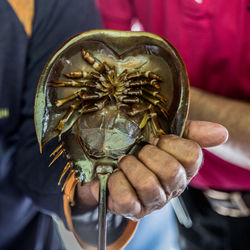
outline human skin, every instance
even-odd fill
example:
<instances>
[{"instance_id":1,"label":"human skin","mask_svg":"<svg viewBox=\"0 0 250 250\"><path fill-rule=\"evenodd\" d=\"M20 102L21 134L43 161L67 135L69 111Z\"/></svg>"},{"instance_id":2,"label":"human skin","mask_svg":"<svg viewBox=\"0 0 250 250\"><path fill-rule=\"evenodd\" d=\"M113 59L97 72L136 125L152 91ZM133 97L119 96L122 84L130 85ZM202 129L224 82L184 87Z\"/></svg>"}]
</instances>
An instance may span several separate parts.
<instances>
[{"instance_id":1,"label":"human skin","mask_svg":"<svg viewBox=\"0 0 250 250\"><path fill-rule=\"evenodd\" d=\"M192 87L191 90L191 102L189 115L191 120L204 120L214 122L221 124L227 128L229 132L229 137L226 143L217 147L210 148L208 150L224 160L230 162L239 166L240 167L250 170L250 125L250 107L249 103L228 98L208 93L199 89Z\"/></svg>"},{"instance_id":2,"label":"human skin","mask_svg":"<svg viewBox=\"0 0 250 250\"><path fill-rule=\"evenodd\" d=\"M203 157L201 148L215 146L222 144L227 140L228 134L227 130L223 126L214 123L198 121L188 121L186 124L183 138L173 135L165 135L157 139L152 140L152 144L144 146L139 153L137 158L131 155L127 155L121 158L118 164L118 171L114 172L109 178L108 183L109 196L108 197L108 208L112 213L121 215L134 220L137 220L162 207L172 198L180 195L197 172L201 166ZM77 213L83 213L96 207L98 203L99 184L97 180L96 180L82 186L78 185L76 191L76 204L73 210Z\"/></svg>"}]
</instances>

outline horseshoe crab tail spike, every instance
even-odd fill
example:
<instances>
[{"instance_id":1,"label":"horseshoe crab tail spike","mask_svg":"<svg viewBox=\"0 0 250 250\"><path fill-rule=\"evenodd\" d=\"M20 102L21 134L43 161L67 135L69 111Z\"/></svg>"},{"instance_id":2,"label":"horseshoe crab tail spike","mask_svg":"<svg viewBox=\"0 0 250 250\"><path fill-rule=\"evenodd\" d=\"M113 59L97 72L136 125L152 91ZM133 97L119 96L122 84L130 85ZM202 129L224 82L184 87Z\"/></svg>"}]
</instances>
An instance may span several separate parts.
<instances>
[{"instance_id":1,"label":"horseshoe crab tail spike","mask_svg":"<svg viewBox=\"0 0 250 250\"><path fill-rule=\"evenodd\" d=\"M63 154L64 150L63 148L59 151L58 152L55 156L54 158L49 165L49 167L54 163L56 159L57 159Z\"/></svg>"},{"instance_id":2,"label":"horseshoe crab tail spike","mask_svg":"<svg viewBox=\"0 0 250 250\"><path fill-rule=\"evenodd\" d=\"M98 250L106 250L107 229L106 212L107 214L107 182L110 175L113 171L113 167L108 165L98 165L96 169L97 175L100 183L99 188L99 196L98 217Z\"/></svg>"}]
</instances>

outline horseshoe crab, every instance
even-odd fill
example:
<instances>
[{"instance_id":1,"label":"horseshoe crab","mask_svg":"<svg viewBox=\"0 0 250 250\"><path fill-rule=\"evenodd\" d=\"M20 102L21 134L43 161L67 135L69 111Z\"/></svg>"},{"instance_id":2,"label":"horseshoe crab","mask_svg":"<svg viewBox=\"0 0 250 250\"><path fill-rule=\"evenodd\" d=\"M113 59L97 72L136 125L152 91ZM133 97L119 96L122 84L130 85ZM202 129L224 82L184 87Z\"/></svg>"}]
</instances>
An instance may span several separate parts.
<instances>
[{"instance_id":1,"label":"horseshoe crab","mask_svg":"<svg viewBox=\"0 0 250 250\"><path fill-rule=\"evenodd\" d=\"M125 154L133 154L138 151L142 142L149 142L150 133L159 136L165 134L171 134L182 135L188 111L189 101L189 87L187 73L183 62L177 51L168 41L154 34L143 32L126 32L107 30L95 30L80 34L72 38L59 48L46 64L40 79L36 94L35 109L35 124L37 136L41 152L44 145L57 136L60 145L50 154L54 157L50 165L63 154L66 159L66 164L58 184L60 185L63 178L67 177L62 187L62 191L69 180L74 175L74 186L78 183L84 184L98 177L100 181L99 216L99 228L98 249L106 249L106 184L109 176L117 167L118 158Z\"/></svg>"}]
</instances>

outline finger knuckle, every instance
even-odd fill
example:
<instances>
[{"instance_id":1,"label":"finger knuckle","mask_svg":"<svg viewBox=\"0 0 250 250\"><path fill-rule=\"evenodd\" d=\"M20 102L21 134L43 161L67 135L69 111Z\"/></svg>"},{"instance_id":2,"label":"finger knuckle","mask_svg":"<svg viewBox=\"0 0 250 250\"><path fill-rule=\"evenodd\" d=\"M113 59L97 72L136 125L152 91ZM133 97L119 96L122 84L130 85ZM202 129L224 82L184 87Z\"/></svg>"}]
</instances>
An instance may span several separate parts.
<instances>
[{"instance_id":1,"label":"finger knuckle","mask_svg":"<svg viewBox=\"0 0 250 250\"><path fill-rule=\"evenodd\" d=\"M168 181L168 182L172 180L174 180L182 174L183 174L183 168L181 164L176 160L172 160L171 162L168 162L170 171L168 171L169 173L170 174L166 175L166 181Z\"/></svg>"},{"instance_id":2,"label":"finger knuckle","mask_svg":"<svg viewBox=\"0 0 250 250\"><path fill-rule=\"evenodd\" d=\"M118 162L119 167L124 168L122 167L130 166L133 162L134 160L135 162L136 157L132 155L127 155L123 157L119 163Z\"/></svg>"},{"instance_id":3,"label":"finger knuckle","mask_svg":"<svg viewBox=\"0 0 250 250\"><path fill-rule=\"evenodd\" d=\"M145 192L149 192L155 189L155 187L159 185L157 178L153 175L148 175L148 176L144 178L140 184L140 187L139 188Z\"/></svg>"},{"instance_id":4,"label":"finger knuckle","mask_svg":"<svg viewBox=\"0 0 250 250\"><path fill-rule=\"evenodd\" d=\"M147 144L149 145L146 145L142 148L138 154L138 158L142 159L143 158L146 156L148 156L148 154L152 152L153 149L154 151L155 147L156 146L151 145Z\"/></svg>"},{"instance_id":5,"label":"finger knuckle","mask_svg":"<svg viewBox=\"0 0 250 250\"><path fill-rule=\"evenodd\" d=\"M183 189L186 187L187 183L187 178L185 169L182 167L178 167L180 168L176 168L176 171L172 171L171 175L163 182L163 185L167 194L171 197L173 192L178 189Z\"/></svg>"},{"instance_id":6,"label":"finger knuckle","mask_svg":"<svg viewBox=\"0 0 250 250\"><path fill-rule=\"evenodd\" d=\"M135 160L137 158L135 156L131 155L127 155L121 160L125 161L130 162Z\"/></svg>"},{"instance_id":7,"label":"finger knuckle","mask_svg":"<svg viewBox=\"0 0 250 250\"><path fill-rule=\"evenodd\" d=\"M187 163L188 166L192 166L197 167L201 164L202 160L202 156L203 154L201 148L198 143L193 142L191 147L190 150L190 155L189 153L186 159Z\"/></svg>"},{"instance_id":8,"label":"finger knuckle","mask_svg":"<svg viewBox=\"0 0 250 250\"><path fill-rule=\"evenodd\" d=\"M166 146L170 141L171 140L178 140L179 137L173 134L170 134L166 135L162 135L159 140L157 144L157 146L162 147Z\"/></svg>"},{"instance_id":9,"label":"finger knuckle","mask_svg":"<svg viewBox=\"0 0 250 250\"><path fill-rule=\"evenodd\" d=\"M137 202L134 198L134 196L129 194L125 194L127 195L123 197L117 201L117 206L121 209L118 209L124 213L127 213L134 210L135 207Z\"/></svg>"},{"instance_id":10,"label":"finger knuckle","mask_svg":"<svg viewBox=\"0 0 250 250\"><path fill-rule=\"evenodd\" d=\"M164 190L163 192L159 192L154 201L152 208L152 210L156 210L162 208L167 202L167 196Z\"/></svg>"},{"instance_id":11,"label":"finger knuckle","mask_svg":"<svg viewBox=\"0 0 250 250\"><path fill-rule=\"evenodd\" d=\"M182 178L182 175L185 175L186 178L186 174L184 170L183 172L183 167L177 160L173 160L168 162L168 166L167 164L163 171L162 171L163 173L161 177L161 182L162 182L164 186L166 186L173 182L175 183L178 182L179 179Z\"/></svg>"}]
</instances>

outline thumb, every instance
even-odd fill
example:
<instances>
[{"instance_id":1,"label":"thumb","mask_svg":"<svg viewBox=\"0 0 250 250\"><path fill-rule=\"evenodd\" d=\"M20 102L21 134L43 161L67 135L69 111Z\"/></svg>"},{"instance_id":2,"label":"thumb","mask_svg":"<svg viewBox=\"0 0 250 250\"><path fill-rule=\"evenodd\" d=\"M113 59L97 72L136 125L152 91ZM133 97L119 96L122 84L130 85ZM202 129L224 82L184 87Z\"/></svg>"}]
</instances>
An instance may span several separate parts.
<instances>
[{"instance_id":1,"label":"thumb","mask_svg":"<svg viewBox=\"0 0 250 250\"><path fill-rule=\"evenodd\" d=\"M197 142L201 147L211 147L220 145L226 142L228 138L228 130L223 126L219 124L211 122L203 121L197 121L187 120L183 136L185 138L190 139Z\"/></svg>"}]
</instances>

